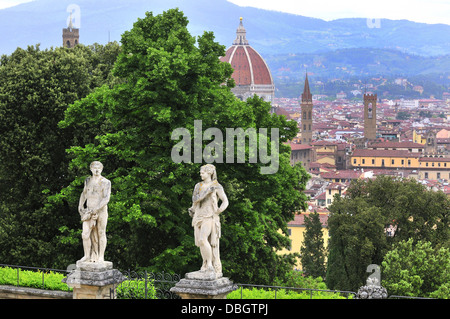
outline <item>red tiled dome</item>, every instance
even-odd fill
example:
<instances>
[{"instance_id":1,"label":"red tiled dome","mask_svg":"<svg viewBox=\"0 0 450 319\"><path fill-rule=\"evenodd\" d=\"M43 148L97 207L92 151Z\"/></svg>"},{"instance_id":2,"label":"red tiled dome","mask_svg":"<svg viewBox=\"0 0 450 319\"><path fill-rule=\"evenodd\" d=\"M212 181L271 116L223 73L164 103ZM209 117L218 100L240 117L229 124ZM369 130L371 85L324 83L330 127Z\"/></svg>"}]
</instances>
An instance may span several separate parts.
<instances>
[{"instance_id":1,"label":"red tiled dome","mask_svg":"<svg viewBox=\"0 0 450 319\"><path fill-rule=\"evenodd\" d=\"M221 61L230 63L234 70L232 77L234 80L237 86L252 85L273 85L272 77L269 69L266 63L259 53L251 47L245 37L246 32L243 26L242 19L237 30L237 36L231 47L227 49L225 56L220 58Z\"/></svg>"}]
</instances>

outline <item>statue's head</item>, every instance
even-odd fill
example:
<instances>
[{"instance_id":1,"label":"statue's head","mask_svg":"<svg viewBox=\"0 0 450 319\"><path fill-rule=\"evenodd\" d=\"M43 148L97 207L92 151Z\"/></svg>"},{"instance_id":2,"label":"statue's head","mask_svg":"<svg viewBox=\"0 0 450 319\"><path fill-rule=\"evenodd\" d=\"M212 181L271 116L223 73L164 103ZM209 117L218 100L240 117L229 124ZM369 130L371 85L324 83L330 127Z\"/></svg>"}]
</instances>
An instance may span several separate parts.
<instances>
[{"instance_id":1,"label":"statue's head","mask_svg":"<svg viewBox=\"0 0 450 319\"><path fill-rule=\"evenodd\" d=\"M90 165L90 169L94 176L95 175L100 175L103 169L103 164L101 162L97 161L93 161Z\"/></svg>"},{"instance_id":2,"label":"statue's head","mask_svg":"<svg viewBox=\"0 0 450 319\"><path fill-rule=\"evenodd\" d=\"M207 165L203 165L200 169L200 172L205 172L211 175L211 180L217 180L216 169L214 165L210 164L205 164Z\"/></svg>"}]
</instances>

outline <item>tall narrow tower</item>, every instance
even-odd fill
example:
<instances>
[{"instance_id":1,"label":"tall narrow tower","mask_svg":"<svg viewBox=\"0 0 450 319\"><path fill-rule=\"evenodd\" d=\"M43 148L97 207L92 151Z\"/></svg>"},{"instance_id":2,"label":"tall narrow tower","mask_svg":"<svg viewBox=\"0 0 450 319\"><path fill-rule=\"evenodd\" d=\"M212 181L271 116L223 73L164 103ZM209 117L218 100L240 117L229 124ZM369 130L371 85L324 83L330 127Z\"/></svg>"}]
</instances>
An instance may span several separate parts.
<instances>
[{"instance_id":1,"label":"tall narrow tower","mask_svg":"<svg viewBox=\"0 0 450 319\"><path fill-rule=\"evenodd\" d=\"M69 24L67 28L63 28L63 36L62 34L63 40L63 47L72 48L78 44L79 42L79 29L73 27L72 14L70 14L70 20Z\"/></svg>"},{"instance_id":2,"label":"tall narrow tower","mask_svg":"<svg viewBox=\"0 0 450 319\"><path fill-rule=\"evenodd\" d=\"M310 91L309 83L307 73L306 74L305 81L304 90L301 97L301 109L302 113L301 126L301 138L302 144L310 144L312 141L312 124L313 126L312 116L313 108L312 95Z\"/></svg>"},{"instance_id":3,"label":"tall narrow tower","mask_svg":"<svg viewBox=\"0 0 450 319\"><path fill-rule=\"evenodd\" d=\"M365 92L364 97L364 138L367 140L376 140L376 121L377 119L376 112L377 94L366 94Z\"/></svg>"}]
</instances>

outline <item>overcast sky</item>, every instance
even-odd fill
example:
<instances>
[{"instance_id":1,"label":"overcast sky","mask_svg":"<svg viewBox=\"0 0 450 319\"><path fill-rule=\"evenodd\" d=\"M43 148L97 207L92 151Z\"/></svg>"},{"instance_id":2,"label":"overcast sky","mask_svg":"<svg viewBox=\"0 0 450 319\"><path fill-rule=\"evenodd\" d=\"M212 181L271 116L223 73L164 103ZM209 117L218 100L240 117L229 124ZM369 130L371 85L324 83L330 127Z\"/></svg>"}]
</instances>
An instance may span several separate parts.
<instances>
[{"instance_id":1,"label":"overcast sky","mask_svg":"<svg viewBox=\"0 0 450 319\"><path fill-rule=\"evenodd\" d=\"M250 6L265 9L287 12L305 16L323 19L327 21L342 18L349 18L353 17L374 19L383 18L396 20L401 19L405 19L417 22L430 23L441 23L450 24L450 0L343 0L226 0L241 6ZM26 2L33 0L0 0L0 9ZM77 0L72 0L75 5Z\"/></svg>"},{"instance_id":2,"label":"overcast sky","mask_svg":"<svg viewBox=\"0 0 450 319\"><path fill-rule=\"evenodd\" d=\"M342 18L368 18L372 19L383 18L395 20L404 19L417 22L430 23L439 23L450 24L450 0L375 0L371 1L365 0L228 0L228 1L241 6L250 6L254 7L298 14L304 16L322 19L327 21Z\"/></svg>"}]
</instances>

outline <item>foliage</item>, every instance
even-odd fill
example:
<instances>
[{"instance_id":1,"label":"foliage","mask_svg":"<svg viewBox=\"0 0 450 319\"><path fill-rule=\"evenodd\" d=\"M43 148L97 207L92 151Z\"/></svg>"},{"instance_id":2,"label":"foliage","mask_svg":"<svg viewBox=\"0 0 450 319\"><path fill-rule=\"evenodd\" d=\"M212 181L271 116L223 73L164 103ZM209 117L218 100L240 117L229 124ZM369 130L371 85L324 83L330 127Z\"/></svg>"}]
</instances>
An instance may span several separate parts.
<instances>
[{"instance_id":1,"label":"foliage","mask_svg":"<svg viewBox=\"0 0 450 319\"><path fill-rule=\"evenodd\" d=\"M157 299L156 293L156 289L154 285L154 281L150 280L146 282L143 280L125 280L121 284L117 286L116 290L117 298L120 299ZM147 294L146 292L147 289Z\"/></svg>"},{"instance_id":2,"label":"foliage","mask_svg":"<svg viewBox=\"0 0 450 319\"><path fill-rule=\"evenodd\" d=\"M424 186L413 180L400 180L387 176L379 176L375 179L359 180L353 182L347 190L345 198L337 196L330 207L330 216L328 220L329 231L330 235L326 283L331 289L356 290L365 283L367 265L376 264L380 265L385 255L391 249L391 245L411 238L417 241L429 241L433 247L448 246L449 242L449 200L444 193L426 190ZM395 230L389 237L385 231L388 226L394 226Z\"/></svg>"},{"instance_id":3,"label":"foliage","mask_svg":"<svg viewBox=\"0 0 450 319\"><path fill-rule=\"evenodd\" d=\"M407 241L402 241L396 244L393 249L386 254L382 263L382 284L388 291L390 295L412 296L442 298L448 299L450 295L449 293L450 271L450 250L446 248L434 249L429 242L418 241L416 244L412 238Z\"/></svg>"},{"instance_id":4,"label":"foliage","mask_svg":"<svg viewBox=\"0 0 450 319\"><path fill-rule=\"evenodd\" d=\"M281 288L259 288L254 287L250 288L240 288L232 292L227 295L227 299L351 299L353 296L343 296L338 293L317 290L311 291L309 290L305 291L289 289Z\"/></svg>"},{"instance_id":5,"label":"foliage","mask_svg":"<svg viewBox=\"0 0 450 319\"><path fill-rule=\"evenodd\" d=\"M39 46L30 46L26 49L19 48L9 56L3 55L0 59L0 248L0 260L5 263L28 265L36 264L45 267L61 268L72 262L67 260L64 264L58 260L62 254L59 251L58 228L77 219L77 213L64 202L53 210L45 210L44 206L49 193L59 192L63 186L69 183L68 160L65 150L75 142L84 140L86 132L67 129L59 129L58 124L64 117L64 113L68 105L90 93L97 86L107 83L115 83L110 71L119 50L117 42L106 45L78 46L72 49L58 48L40 50ZM73 248L68 247L63 251L69 259Z\"/></svg>"},{"instance_id":6,"label":"foliage","mask_svg":"<svg viewBox=\"0 0 450 319\"><path fill-rule=\"evenodd\" d=\"M319 277L325 277L325 252L322 225L318 212L314 212L305 217L305 231L304 240L300 249L301 255L302 270L306 276Z\"/></svg>"},{"instance_id":7,"label":"foliage","mask_svg":"<svg viewBox=\"0 0 450 319\"><path fill-rule=\"evenodd\" d=\"M19 275L18 272L18 268L2 267L0 269L0 285L17 285L25 287L29 287L34 288L52 290L59 290L68 291L72 289L65 284L60 281L67 275L51 271L46 272L40 271L35 271L19 269Z\"/></svg>"},{"instance_id":8,"label":"foliage","mask_svg":"<svg viewBox=\"0 0 450 319\"><path fill-rule=\"evenodd\" d=\"M294 270L290 270L286 275L283 280L276 280L275 283L278 286L289 287L302 288L315 289L319 289L326 290L327 287L321 276L319 277L307 276L304 272Z\"/></svg>"},{"instance_id":9,"label":"foliage","mask_svg":"<svg viewBox=\"0 0 450 319\"><path fill-rule=\"evenodd\" d=\"M308 176L301 166L291 167L289 163L290 148L282 143L296 135L296 123L287 121L285 117L269 113L270 104L255 96L244 102L237 99L230 90L232 69L229 64L220 62L219 57L224 55L225 47L215 42L212 32L206 32L196 39L190 35L187 28L188 20L179 10L173 9L156 16L149 12L135 23L132 29L123 34L121 52L112 73L121 80L113 87L102 87L69 107L60 125L64 130L83 123L90 127L103 127L96 137L89 142L71 147L69 152L73 158L70 164L73 182L60 192L49 197L52 205L64 202L76 203L90 162L95 159L105 163L104 175L112 181L112 194L109 206L107 259L114 260L119 268L145 267L152 271L164 271L182 273L199 269L201 262L198 248L194 246L193 231L187 210L190 206L193 187L199 180L198 174L201 163L174 163L170 153L177 141L170 139L175 128L186 128L194 136L194 120L202 120L203 128L215 127L226 133L226 128L280 129L280 142L279 171L275 174L259 174L263 163L216 163L219 181L223 186L230 202L229 208L221 215L222 221L221 257L224 269L235 280L243 282L266 283L283 274L295 264L292 256L280 256L275 252L289 245L286 222L293 219L293 212L305 207L306 197L301 193ZM64 241L73 242L78 235L73 225L64 229Z\"/></svg>"}]
</instances>

